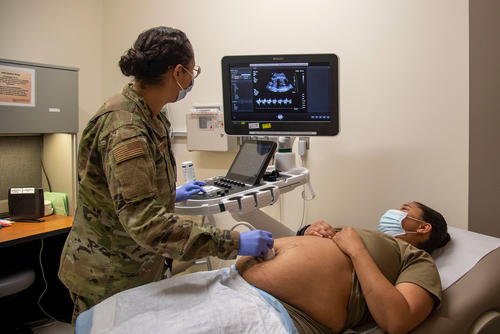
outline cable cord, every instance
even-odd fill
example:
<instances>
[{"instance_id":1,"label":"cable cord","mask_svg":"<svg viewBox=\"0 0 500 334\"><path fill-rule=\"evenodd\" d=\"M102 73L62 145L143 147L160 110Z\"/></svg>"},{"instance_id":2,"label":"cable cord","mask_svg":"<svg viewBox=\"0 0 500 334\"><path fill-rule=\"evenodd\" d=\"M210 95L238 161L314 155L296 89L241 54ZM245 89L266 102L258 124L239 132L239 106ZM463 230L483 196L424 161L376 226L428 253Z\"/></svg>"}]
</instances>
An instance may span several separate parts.
<instances>
[{"instance_id":1,"label":"cable cord","mask_svg":"<svg viewBox=\"0 0 500 334\"><path fill-rule=\"evenodd\" d=\"M256 228L252 225L248 223L244 222L241 222L236 224L229 230L231 231L235 229L236 227L241 226L245 226L251 230L255 230Z\"/></svg>"},{"instance_id":2,"label":"cable cord","mask_svg":"<svg viewBox=\"0 0 500 334\"><path fill-rule=\"evenodd\" d=\"M47 181L48 186L49 190L49 192L52 192L51 184L47 174L46 170L44 166L43 159L41 159L41 165L43 173Z\"/></svg>"},{"instance_id":3,"label":"cable cord","mask_svg":"<svg viewBox=\"0 0 500 334\"><path fill-rule=\"evenodd\" d=\"M301 166L305 168L305 160L304 156L300 156L301 164Z\"/></svg>"},{"instance_id":4,"label":"cable cord","mask_svg":"<svg viewBox=\"0 0 500 334\"><path fill-rule=\"evenodd\" d=\"M44 241L42 237L41 240L41 245L39 255L39 263L41 271L43 281L45 286L43 291L39 297L37 303L39 308L45 316L46 316L54 321L58 321L58 320L45 311L41 304L41 300L45 294L48 289L48 284L45 275L42 262L42 254L44 246Z\"/></svg>"},{"instance_id":5,"label":"cable cord","mask_svg":"<svg viewBox=\"0 0 500 334\"><path fill-rule=\"evenodd\" d=\"M304 223L306 208L306 199L303 194L305 193L305 186L304 184L304 189L302 193L302 205L302 215L299 227L297 230L299 230L303 227Z\"/></svg>"},{"instance_id":6,"label":"cable cord","mask_svg":"<svg viewBox=\"0 0 500 334\"><path fill-rule=\"evenodd\" d=\"M313 188L310 182L310 174L308 174L307 177L307 182L304 186L301 195L303 199L309 201L315 198L315 196L316 196ZM305 168L306 168L306 160L304 156L301 156L301 166ZM306 194L306 184L307 185L312 196L307 197Z\"/></svg>"}]
</instances>

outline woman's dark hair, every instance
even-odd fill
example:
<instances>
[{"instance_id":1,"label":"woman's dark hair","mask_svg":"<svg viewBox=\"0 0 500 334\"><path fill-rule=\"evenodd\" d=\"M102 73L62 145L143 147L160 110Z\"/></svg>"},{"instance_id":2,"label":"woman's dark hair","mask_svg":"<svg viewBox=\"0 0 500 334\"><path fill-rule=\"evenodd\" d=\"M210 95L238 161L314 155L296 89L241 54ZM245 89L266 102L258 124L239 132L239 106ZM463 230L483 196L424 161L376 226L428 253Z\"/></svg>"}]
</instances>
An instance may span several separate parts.
<instances>
[{"instance_id":1,"label":"woman's dark hair","mask_svg":"<svg viewBox=\"0 0 500 334\"><path fill-rule=\"evenodd\" d=\"M189 62L194 56L191 44L184 32L174 28L160 26L146 30L139 35L132 48L128 49L119 61L119 65L122 72L125 76L134 76L137 81L143 85L156 85L162 83L162 75L170 69L179 64L187 66Z\"/></svg>"},{"instance_id":2,"label":"woman's dark hair","mask_svg":"<svg viewBox=\"0 0 500 334\"><path fill-rule=\"evenodd\" d=\"M421 203L417 202L416 203L423 212L422 219L426 222L432 225L432 230L429 239L419 244L417 247L426 251L430 254L436 249L440 248L446 245L450 240L450 236L447 231L447 224L444 218L440 213L425 205Z\"/></svg>"}]
</instances>

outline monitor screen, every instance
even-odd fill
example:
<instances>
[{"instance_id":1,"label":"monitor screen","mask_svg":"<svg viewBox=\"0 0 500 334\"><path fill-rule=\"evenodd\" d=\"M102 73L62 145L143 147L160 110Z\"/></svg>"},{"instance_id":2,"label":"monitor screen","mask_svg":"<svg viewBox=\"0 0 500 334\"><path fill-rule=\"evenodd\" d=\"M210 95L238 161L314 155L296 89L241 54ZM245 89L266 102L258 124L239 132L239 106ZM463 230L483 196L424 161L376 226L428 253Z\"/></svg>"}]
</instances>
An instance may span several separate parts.
<instances>
[{"instance_id":1,"label":"monitor screen","mask_svg":"<svg viewBox=\"0 0 500 334\"><path fill-rule=\"evenodd\" d=\"M247 184L254 185L259 184L262 177L276 149L277 145L274 141L258 141L250 140L243 143L226 176L227 179L239 181Z\"/></svg>"},{"instance_id":2,"label":"monitor screen","mask_svg":"<svg viewBox=\"0 0 500 334\"><path fill-rule=\"evenodd\" d=\"M338 91L338 57L333 54L303 54L301 55L268 55L226 56L222 58L222 73L224 112L224 125L226 133L230 135L279 135L324 136L334 136L339 132Z\"/></svg>"}]
</instances>

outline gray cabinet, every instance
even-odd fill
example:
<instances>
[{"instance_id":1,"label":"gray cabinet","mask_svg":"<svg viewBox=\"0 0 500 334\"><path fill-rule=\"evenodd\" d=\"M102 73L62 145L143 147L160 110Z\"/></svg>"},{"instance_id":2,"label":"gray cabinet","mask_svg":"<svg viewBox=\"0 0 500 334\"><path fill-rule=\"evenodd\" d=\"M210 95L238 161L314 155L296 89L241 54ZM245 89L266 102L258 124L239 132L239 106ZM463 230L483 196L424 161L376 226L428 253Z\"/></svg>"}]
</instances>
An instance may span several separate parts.
<instances>
[{"instance_id":1,"label":"gray cabinet","mask_svg":"<svg viewBox=\"0 0 500 334\"><path fill-rule=\"evenodd\" d=\"M34 134L57 133L78 133L78 69L58 66L39 64L0 59L0 68L4 71L11 69L13 73L25 71L31 73L34 84L34 105L29 107L28 103L14 103L10 105L0 98L0 134ZM0 80L0 91L9 92L9 87L4 83L11 78L3 73L3 84Z\"/></svg>"}]
</instances>

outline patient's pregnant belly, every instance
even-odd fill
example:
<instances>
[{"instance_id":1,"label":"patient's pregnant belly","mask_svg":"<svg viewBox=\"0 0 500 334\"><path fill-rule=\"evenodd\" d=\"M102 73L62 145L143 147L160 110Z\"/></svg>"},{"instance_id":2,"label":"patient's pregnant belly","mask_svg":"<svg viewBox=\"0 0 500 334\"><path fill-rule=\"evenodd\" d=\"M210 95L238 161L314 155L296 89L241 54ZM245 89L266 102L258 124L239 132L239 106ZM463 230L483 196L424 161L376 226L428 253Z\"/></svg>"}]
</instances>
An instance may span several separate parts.
<instances>
[{"instance_id":1,"label":"patient's pregnant belly","mask_svg":"<svg viewBox=\"0 0 500 334\"><path fill-rule=\"evenodd\" d=\"M277 298L302 310L314 319L336 331L342 329L346 319L347 307L351 286L352 264L348 258L331 239L311 236L276 238L274 247L277 255L271 260L265 262L251 257L243 257L238 260L236 265L238 270L244 279L251 284L271 294Z\"/></svg>"}]
</instances>

